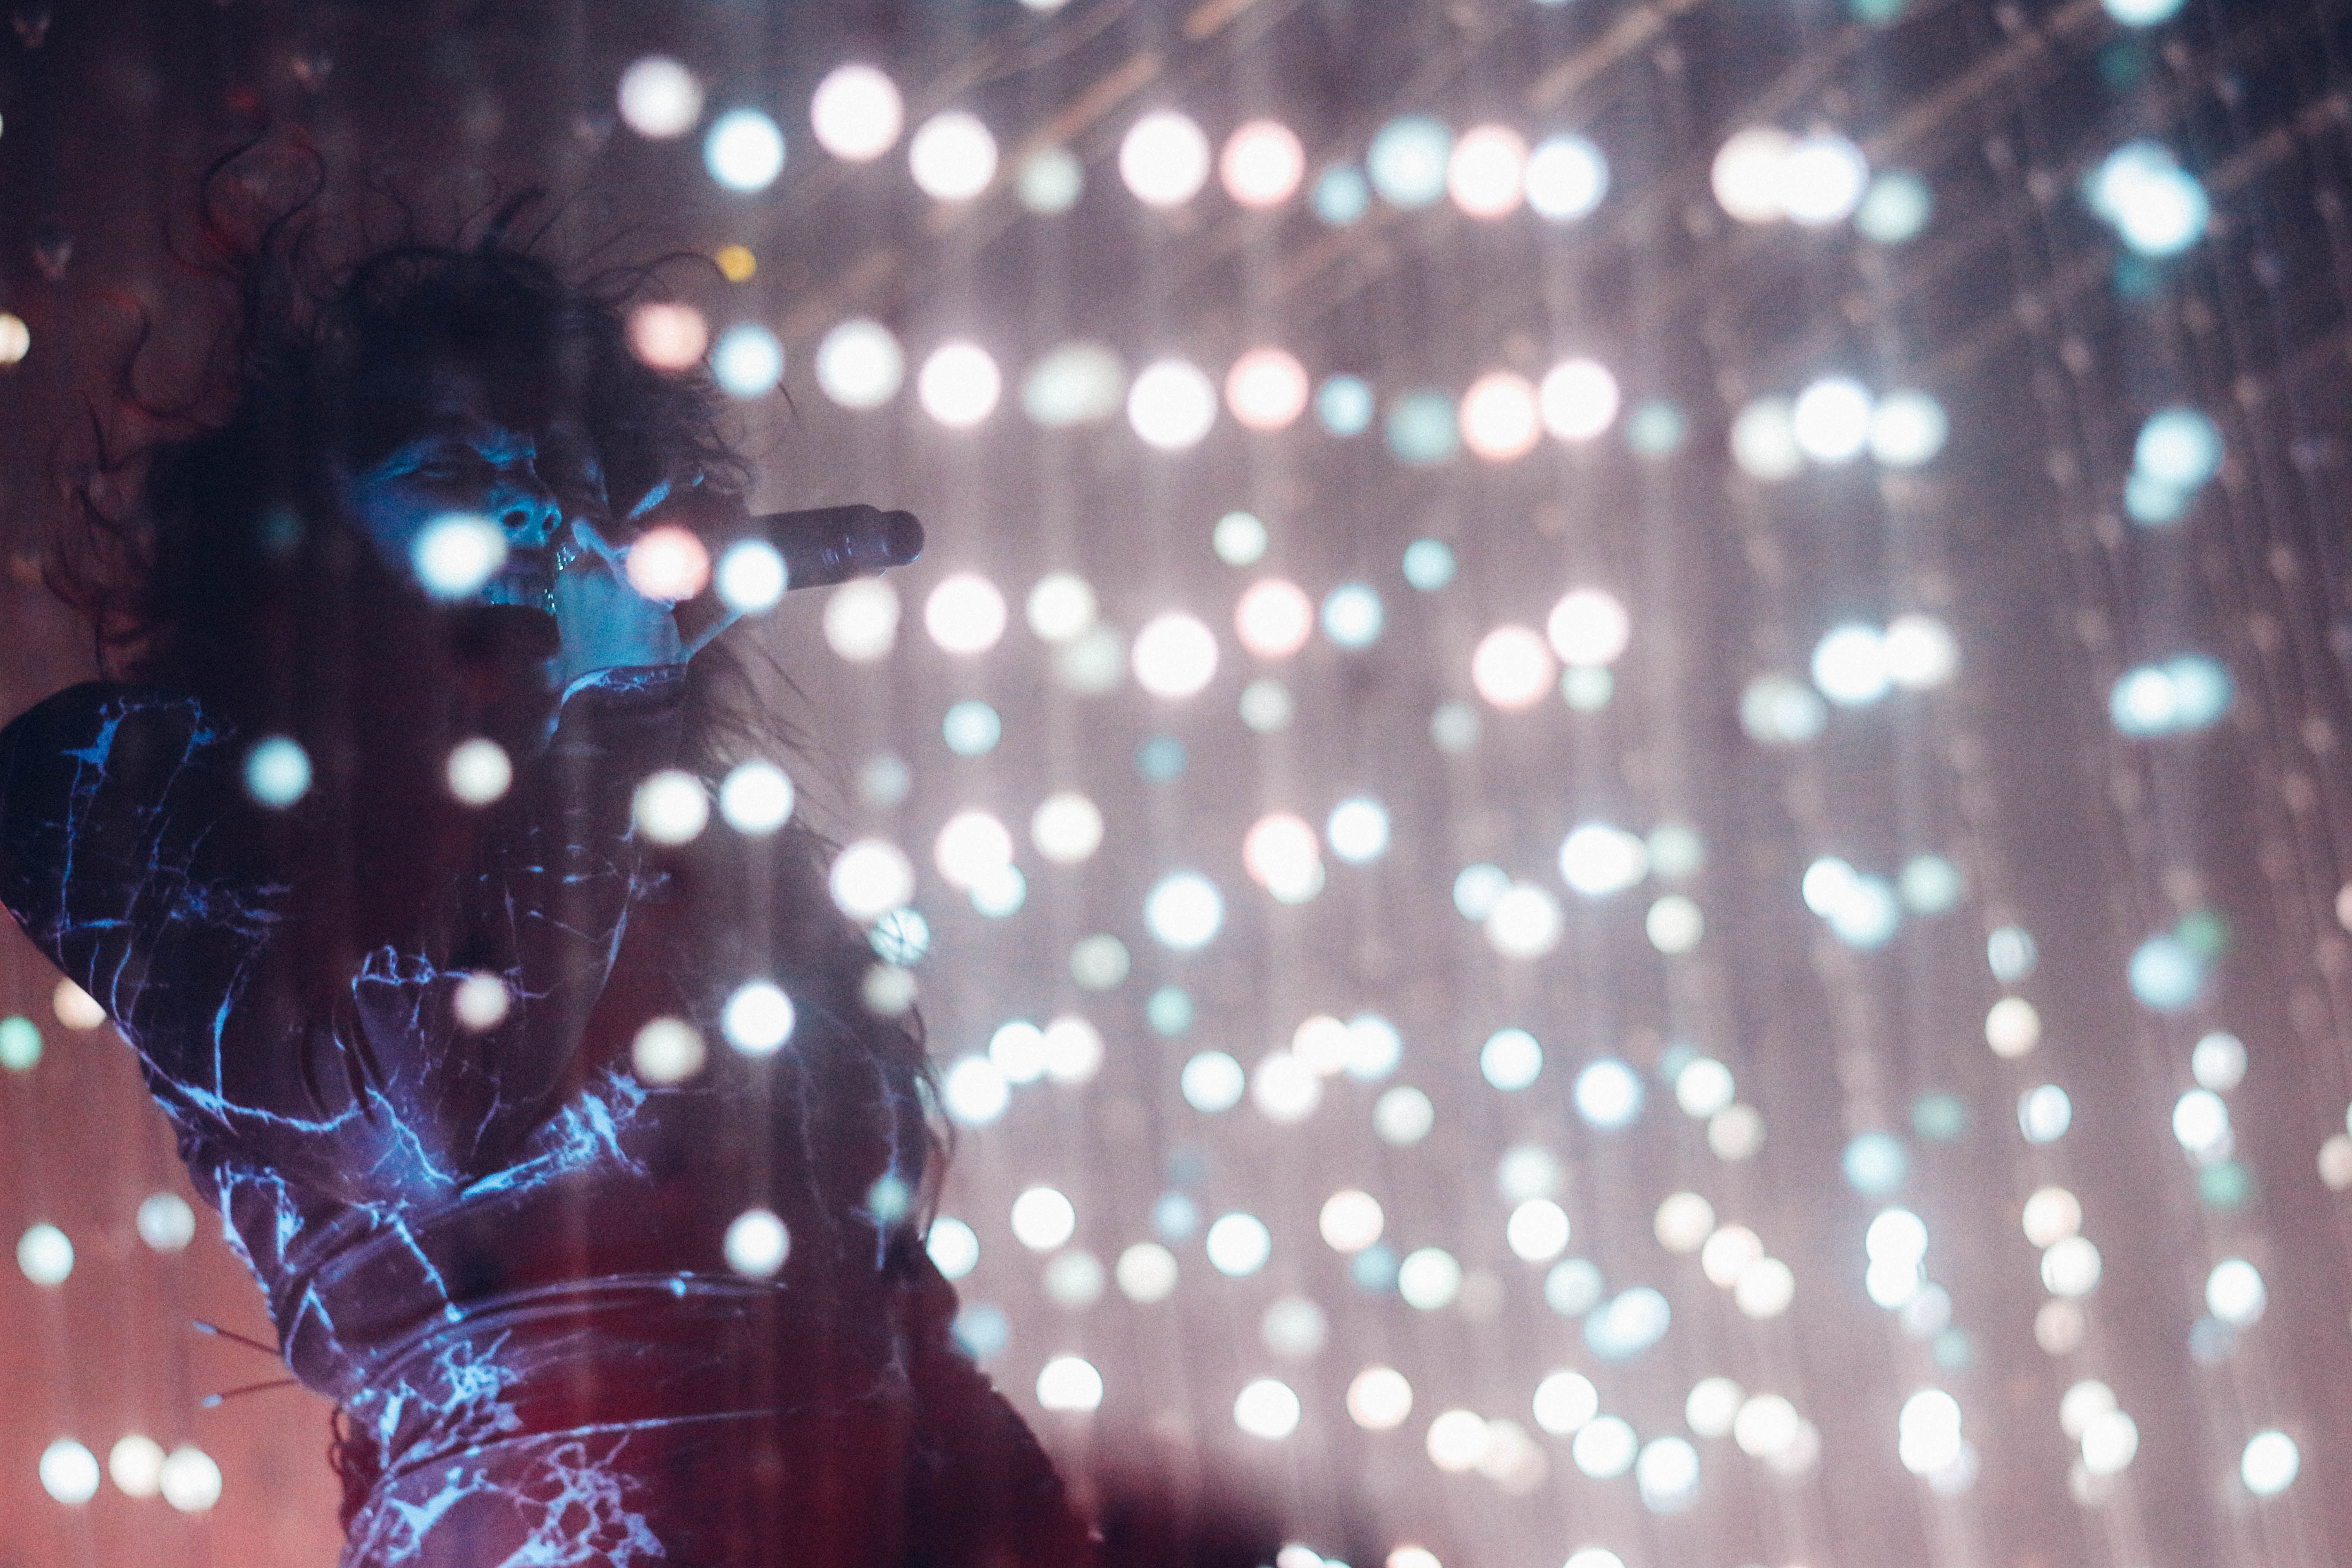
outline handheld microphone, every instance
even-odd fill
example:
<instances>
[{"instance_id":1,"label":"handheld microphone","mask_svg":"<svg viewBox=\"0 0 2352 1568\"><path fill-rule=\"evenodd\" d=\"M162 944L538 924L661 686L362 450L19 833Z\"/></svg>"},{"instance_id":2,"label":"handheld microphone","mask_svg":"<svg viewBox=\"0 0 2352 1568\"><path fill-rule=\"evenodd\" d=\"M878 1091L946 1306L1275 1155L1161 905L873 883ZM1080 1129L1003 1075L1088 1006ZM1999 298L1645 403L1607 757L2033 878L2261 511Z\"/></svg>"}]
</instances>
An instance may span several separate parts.
<instances>
[{"instance_id":1,"label":"handheld microphone","mask_svg":"<svg viewBox=\"0 0 2352 1568\"><path fill-rule=\"evenodd\" d=\"M885 511L871 505L855 504L763 515L751 519L754 528L784 557L789 589L831 585L909 563L919 558L926 539L919 521L905 510Z\"/></svg>"}]
</instances>

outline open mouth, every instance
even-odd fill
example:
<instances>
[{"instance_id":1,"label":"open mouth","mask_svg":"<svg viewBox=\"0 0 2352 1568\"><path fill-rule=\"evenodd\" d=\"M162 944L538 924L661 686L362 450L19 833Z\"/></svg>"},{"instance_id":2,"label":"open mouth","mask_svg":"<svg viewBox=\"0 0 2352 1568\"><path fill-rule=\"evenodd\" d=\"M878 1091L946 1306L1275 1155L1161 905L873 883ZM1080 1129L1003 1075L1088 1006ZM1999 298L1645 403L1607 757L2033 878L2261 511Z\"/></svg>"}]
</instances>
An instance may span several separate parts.
<instances>
[{"instance_id":1,"label":"open mouth","mask_svg":"<svg viewBox=\"0 0 2352 1568\"><path fill-rule=\"evenodd\" d=\"M548 610L555 576L551 552L544 549L510 547L504 564L483 585L476 596L477 604L517 605L538 610Z\"/></svg>"}]
</instances>

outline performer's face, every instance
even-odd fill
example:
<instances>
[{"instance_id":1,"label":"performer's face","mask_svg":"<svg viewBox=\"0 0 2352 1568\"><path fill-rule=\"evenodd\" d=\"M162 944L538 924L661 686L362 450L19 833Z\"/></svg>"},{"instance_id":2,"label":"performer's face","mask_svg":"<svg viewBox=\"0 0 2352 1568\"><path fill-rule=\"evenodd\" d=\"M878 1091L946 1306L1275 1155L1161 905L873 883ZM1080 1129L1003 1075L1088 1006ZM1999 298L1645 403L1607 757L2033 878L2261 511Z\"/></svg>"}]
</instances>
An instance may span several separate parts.
<instances>
[{"instance_id":1,"label":"performer's face","mask_svg":"<svg viewBox=\"0 0 2352 1568\"><path fill-rule=\"evenodd\" d=\"M608 511L603 476L593 447L575 425L558 416L532 428L515 428L492 412L490 400L471 378L452 377L445 383L415 435L352 481L347 497L353 515L392 567L416 581L416 541L431 524L457 513L487 520L500 531L507 547L505 564L467 598L474 603L545 606L555 579L554 553L572 520L606 525Z\"/></svg>"}]
</instances>

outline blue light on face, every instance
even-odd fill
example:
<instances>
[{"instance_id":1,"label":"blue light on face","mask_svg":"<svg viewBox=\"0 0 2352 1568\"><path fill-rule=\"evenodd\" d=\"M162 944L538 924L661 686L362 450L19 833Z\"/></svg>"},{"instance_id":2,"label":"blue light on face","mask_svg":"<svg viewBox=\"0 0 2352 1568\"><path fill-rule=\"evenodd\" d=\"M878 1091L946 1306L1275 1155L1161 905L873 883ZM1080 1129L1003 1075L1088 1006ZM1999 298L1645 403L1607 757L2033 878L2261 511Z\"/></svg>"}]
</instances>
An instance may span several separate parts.
<instances>
[{"instance_id":1,"label":"blue light on face","mask_svg":"<svg viewBox=\"0 0 2352 1568\"><path fill-rule=\"evenodd\" d=\"M1374 396L1369 384L1358 376L1339 374L1325 380L1316 396L1317 416L1329 434L1349 438L1362 434L1369 426L1374 414Z\"/></svg>"},{"instance_id":2,"label":"blue light on face","mask_svg":"<svg viewBox=\"0 0 2352 1568\"><path fill-rule=\"evenodd\" d=\"M1444 195L1447 165L1453 144L1452 132L1441 121L1430 115L1410 114L1391 121L1374 136L1366 159L1373 186L1385 200L1401 208L1417 208L1433 205Z\"/></svg>"}]
</instances>

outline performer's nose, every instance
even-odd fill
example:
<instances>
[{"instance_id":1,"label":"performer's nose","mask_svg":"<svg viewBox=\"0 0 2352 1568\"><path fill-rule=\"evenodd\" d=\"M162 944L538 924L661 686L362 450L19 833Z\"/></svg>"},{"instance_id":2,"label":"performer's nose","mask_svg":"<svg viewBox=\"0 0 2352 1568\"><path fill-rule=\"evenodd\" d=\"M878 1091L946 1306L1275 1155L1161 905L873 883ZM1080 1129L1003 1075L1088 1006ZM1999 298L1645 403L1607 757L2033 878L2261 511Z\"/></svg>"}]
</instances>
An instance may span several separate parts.
<instances>
[{"instance_id":1,"label":"performer's nose","mask_svg":"<svg viewBox=\"0 0 2352 1568\"><path fill-rule=\"evenodd\" d=\"M562 524L562 509L553 496L536 486L509 493L499 514L499 522L510 544L532 548L545 547Z\"/></svg>"}]
</instances>

